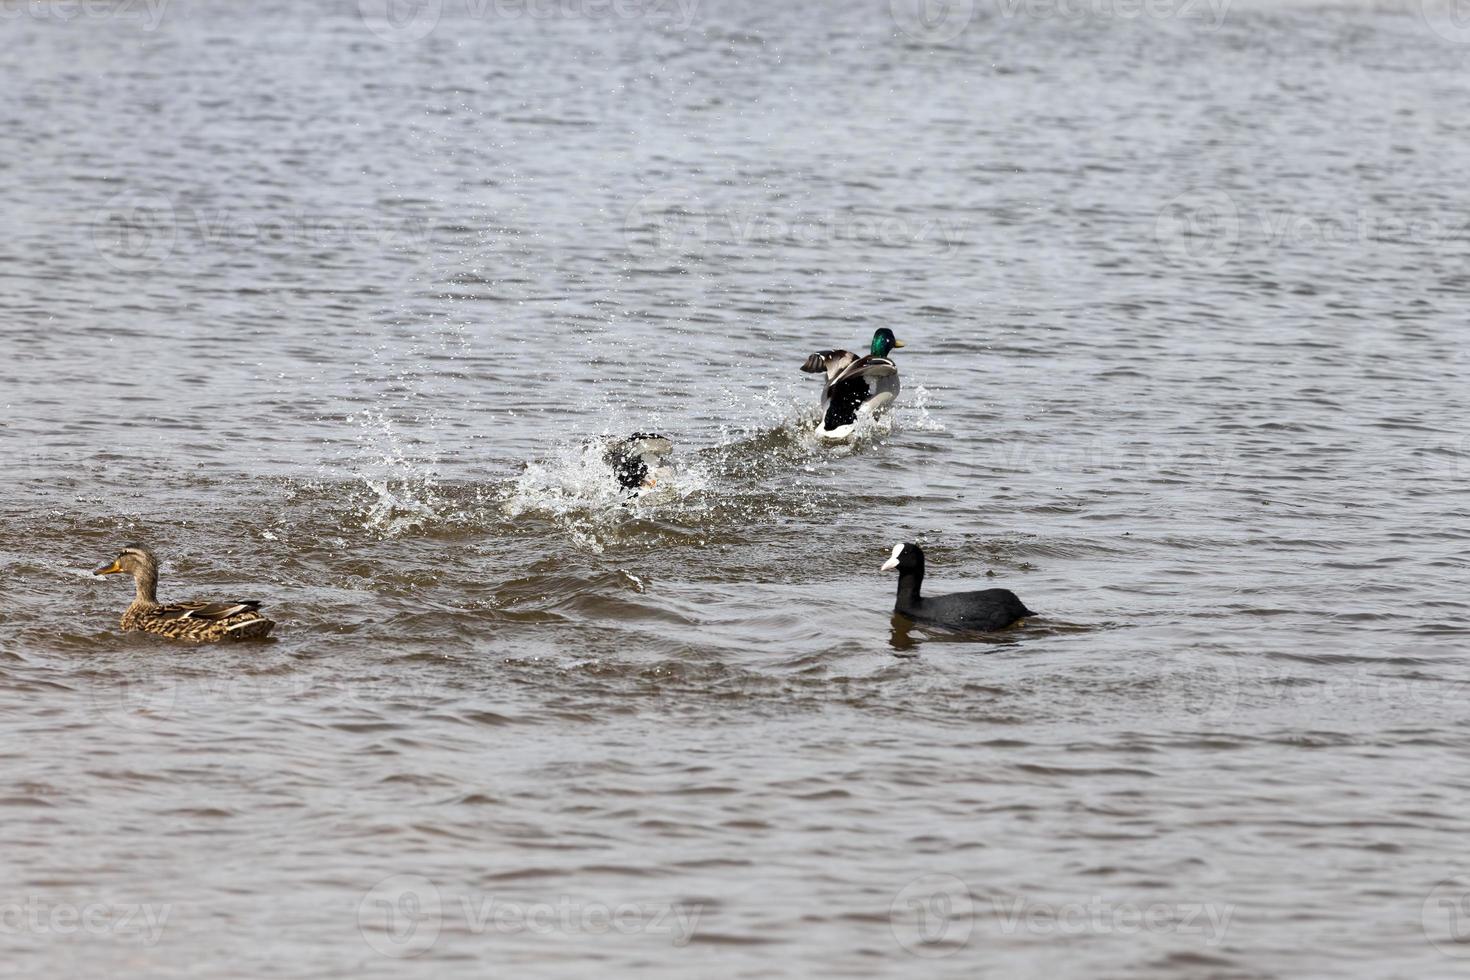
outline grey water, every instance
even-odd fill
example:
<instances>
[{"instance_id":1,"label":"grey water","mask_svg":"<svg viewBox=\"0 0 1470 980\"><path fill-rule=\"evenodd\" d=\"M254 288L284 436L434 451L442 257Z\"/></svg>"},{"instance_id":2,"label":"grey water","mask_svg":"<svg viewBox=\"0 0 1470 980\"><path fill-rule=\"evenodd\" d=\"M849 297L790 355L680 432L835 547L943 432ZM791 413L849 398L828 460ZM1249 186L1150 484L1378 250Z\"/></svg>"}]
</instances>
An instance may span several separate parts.
<instances>
[{"instance_id":1,"label":"grey water","mask_svg":"<svg viewBox=\"0 0 1470 980\"><path fill-rule=\"evenodd\" d=\"M58 1L0 5L0 352L0 975L34 977L939 976L1177 978L1457 978L1470 958L1470 729L1467 297L1470 275L1470 34L1452 8L1419 3L833 2L541 3ZM135 540L163 557L162 598L259 598L278 625L268 644L187 647L117 629L131 589L88 573ZM817 383L797 369L813 349L863 346L879 325L895 329L903 391L894 412L844 447L814 441ZM915 627L891 616L895 581L877 569L900 540L924 544L932 593L1005 586L1039 614L1016 629L980 637ZM591 439L639 430L674 442L678 476L633 502L612 491Z\"/></svg>"}]
</instances>

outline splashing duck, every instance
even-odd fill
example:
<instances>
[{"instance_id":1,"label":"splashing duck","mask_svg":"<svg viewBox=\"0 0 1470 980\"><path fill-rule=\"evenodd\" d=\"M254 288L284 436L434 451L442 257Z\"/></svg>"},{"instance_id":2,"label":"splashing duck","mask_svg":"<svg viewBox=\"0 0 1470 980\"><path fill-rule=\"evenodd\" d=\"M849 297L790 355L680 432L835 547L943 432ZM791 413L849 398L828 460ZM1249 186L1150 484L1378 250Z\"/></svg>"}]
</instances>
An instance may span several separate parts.
<instances>
[{"instance_id":1,"label":"splashing duck","mask_svg":"<svg viewBox=\"0 0 1470 980\"><path fill-rule=\"evenodd\" d=\"M899 394L900 386L897 366L888 356L893 349L905 346L886 326L874 332L869 354L862 356L846 350L827 350L814 353L807 358L801 370L808 373L826 373L820 399L822 418L816 429L817 437L829 441L844 441L850 437L860 413L875 414L887 408Z\"/></svg>"},{"instance_id":2,"label":"splashing duck","mask_svg":"<svg viewBox=\"0 0 1470 980\"><path fill-rule=\"evenodd\" d=\"M664 462L673 450L672 442L665 437L654 433L637 432L627 437L607 443L603 459L612 469L619 486L624 491L635 492L656 487L660 480L668 481L673 472Z\"/></svg>"}]
</instances>

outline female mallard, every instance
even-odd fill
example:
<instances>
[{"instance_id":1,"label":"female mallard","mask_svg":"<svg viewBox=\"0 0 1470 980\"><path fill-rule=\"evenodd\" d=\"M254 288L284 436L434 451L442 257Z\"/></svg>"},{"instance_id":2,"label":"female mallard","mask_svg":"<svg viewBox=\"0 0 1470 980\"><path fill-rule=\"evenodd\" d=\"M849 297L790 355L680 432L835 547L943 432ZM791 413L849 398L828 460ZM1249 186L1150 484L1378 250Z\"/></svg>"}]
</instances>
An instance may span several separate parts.
<instances>
[{"instance_id":1,"label":"female mallard","mask_svg":"<svg viewBox=\"0 0 1470 980\"><path fill-rule=\"evenodd\" d=\"M830 350L817 352L808 357L801 370L808 373L825 372L826 378L820 399L823 417L817 428L818 438L839 442L849 437L860 412L875 413L887 407L897 396L900 390L897 366L887 357L893 349L905 346L886 326L875 331L868 356L861 356L846 350Z\"/></svg>"},{"instance_id":2,"label":"female mallard","mask_svg":"<svg viewBox=\"0 0 1470 980\"><path fill-rule=\"evenodd\" d=\"M252 600L232 602L189 602L161 605L156 600L158 561L149 548L135 544L125 547L109 565L95 570L95 576L129 572L135 580L136 597L121 618L122 630L140 630L190 642L208 642L229 639L259 639L267 636L275 624L258 613L260 602Z\"/></svg>"}]
</instances>

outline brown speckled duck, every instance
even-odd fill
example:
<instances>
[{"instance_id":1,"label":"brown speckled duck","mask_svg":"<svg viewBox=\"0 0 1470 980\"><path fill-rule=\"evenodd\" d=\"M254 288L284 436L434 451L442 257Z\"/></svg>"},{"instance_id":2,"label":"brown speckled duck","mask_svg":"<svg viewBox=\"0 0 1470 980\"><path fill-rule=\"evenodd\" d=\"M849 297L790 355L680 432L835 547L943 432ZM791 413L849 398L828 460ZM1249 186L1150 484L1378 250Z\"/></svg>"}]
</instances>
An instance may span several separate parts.
<instances>
[{"instance_id":1,"label":"brown speckled duck","mask_svg":"<svg viewBox=\"0 0 1470 980\"><path fill-rule=\"evenodd\" d=\"M141 545L127 545L110 564L94 571L97 576L126 572L133 576L136 587L135 599L122 616L121 626L124 631L139 630L185 641L198 642L266 638L275 624L258 612L260 602L253 600L230 602L188 602L160 605L156 599L158 560L149 549Z\"/></svg>"}]
</instances>

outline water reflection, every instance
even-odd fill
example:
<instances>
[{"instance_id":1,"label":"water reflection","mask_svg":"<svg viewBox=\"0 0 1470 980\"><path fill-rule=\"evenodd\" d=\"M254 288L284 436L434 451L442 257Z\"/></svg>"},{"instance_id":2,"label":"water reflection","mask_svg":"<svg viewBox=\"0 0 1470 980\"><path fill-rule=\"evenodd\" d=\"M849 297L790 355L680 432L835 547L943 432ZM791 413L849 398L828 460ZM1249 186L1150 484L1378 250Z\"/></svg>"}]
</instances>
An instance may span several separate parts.
<instances>
[{"instance_id":1,"label":"water reflection","mask_svg":"<svg viewBox=\"0 0 1470 980\"><path fill-rule=\"evenodd\" d=\"M1074 631L1085 628L1059 624L1038 629L1031 627L1040 617L1032 617L1022 623L999 631L987 632L970 632L927 624L920 624L896 612L891 615L889 643L895 656L916 657L920 646L931 643L956 644L975 644L987 646L1000 646L1017 644L1031 636Z\"/></svg>"}]
</instances>

